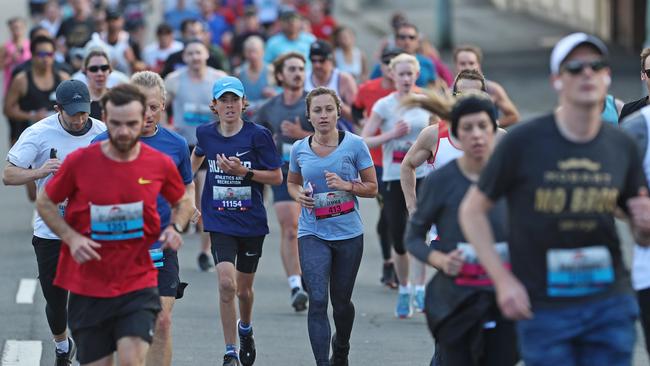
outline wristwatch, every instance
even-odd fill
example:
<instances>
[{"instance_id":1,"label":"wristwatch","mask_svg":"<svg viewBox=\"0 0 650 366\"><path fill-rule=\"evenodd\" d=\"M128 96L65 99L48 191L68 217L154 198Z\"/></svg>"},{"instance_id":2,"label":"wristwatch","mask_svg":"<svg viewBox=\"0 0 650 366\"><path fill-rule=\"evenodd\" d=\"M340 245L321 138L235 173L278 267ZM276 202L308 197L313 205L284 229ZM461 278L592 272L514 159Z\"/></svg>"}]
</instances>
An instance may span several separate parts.
<instances>
[{"instance_id":1,"label":"wristwatch","mask_svg":"<svg viewBox=\"0 0 650 366\"><path fill-rule=\"evenodd\" d=\"M173 223L172 226L174 230L180 234L184 233L183 232L183 229L181 225L177 223Z\"/></svg>"},{"instance_id":2,"label":"wristwatch","mask_svg":"<svg viewBox=\"0 0 650 366\"><path fill-rule=\"evenodd\" d=\"M250 169L248 169L248 170L245 176L244 175L244 180L248 181L252 180L253 176L254 176L254 172Z\"/></svg>"}]
</instances>

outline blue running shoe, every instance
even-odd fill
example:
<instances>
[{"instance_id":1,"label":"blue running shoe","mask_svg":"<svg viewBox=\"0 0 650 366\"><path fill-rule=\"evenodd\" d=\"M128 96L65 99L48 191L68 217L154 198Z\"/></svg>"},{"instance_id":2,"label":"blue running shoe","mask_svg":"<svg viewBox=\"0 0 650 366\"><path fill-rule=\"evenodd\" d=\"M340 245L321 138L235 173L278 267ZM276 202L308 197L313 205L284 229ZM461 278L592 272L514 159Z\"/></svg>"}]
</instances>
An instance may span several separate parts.
<instances>
[{"instance_id":1,"label":"blue running shoe","mask_svg":"<svg viewBox=\"0 0 650 366\"><path fill-rule=\"evenodd\" d=\"M411 294L407 293L398 293L398 299L395 313L396 317L401 318L408 318L412 316L413 310L411 304Z\"/></svg>"}]
</instances>

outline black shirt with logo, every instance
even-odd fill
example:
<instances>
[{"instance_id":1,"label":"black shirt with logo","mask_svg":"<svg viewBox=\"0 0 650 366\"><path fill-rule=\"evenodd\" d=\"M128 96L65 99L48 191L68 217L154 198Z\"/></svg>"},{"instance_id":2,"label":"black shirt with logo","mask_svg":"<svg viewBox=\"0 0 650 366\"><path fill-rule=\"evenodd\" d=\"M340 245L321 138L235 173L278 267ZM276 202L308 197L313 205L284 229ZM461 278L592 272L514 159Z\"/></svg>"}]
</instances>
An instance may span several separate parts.
<instances>
[{"instance_id":1,"label":"black shirt with logo","mask_svg":"<svg viewBox=\"0 0 650 366\"><path fill-rule=\"evenodd\" d=\"M478 188L494 202L503 197L507 198L510 231L509 240L510 257L513 271L526 287L534 307L549 307L579 303L631 290L628 273L623 265L620 245L615 226L614 213L617 207L627 211L626 200L637 195L640 188L646 185L640 158L633 141L616 127L603 124L595 138L585 143L572 142L561 136L553 115L547 115L522 124L512 129L501 141L480 177Z\"/></svg>"}]
</instances>

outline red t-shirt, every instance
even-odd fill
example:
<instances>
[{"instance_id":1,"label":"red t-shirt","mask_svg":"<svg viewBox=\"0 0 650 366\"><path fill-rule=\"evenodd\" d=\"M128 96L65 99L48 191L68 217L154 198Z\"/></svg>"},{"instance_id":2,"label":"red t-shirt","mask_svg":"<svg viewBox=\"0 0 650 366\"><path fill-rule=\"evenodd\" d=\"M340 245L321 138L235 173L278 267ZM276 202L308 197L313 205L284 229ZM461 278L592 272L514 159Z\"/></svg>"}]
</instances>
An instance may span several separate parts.
<instances>
[{"instance_id":1,"label":"red t-shirt","mask_svg":"<svg viewBox=\"0 0 650 366\"><path fill-rule=\"evenodd\" d=\"M360 85L354 102L354 106L364 110L365 117L368 117L376 101L388 95L396 89L386 89L382 87L382 78L380 77L370 80L369 80ZM382 159L382 150L381 146L378 146L369 150L373 161L376 166L383 166ZM375 135L379 135L381 132L379 129Z\"/></svg>"},{"instance_id":2,"label":"red t-shirt","mask_svg":"<svg viewBox=\"0 0 650 366\"><path fill-rule=\"evenodd\" d=\"M102 247L96 250L101 257L100 261L92 260L80 265L73 258L67 245L62 245L54 284L80 295L105 298L114 297L140 289L157 286L157 271L150 258L149 247L158 239L160 232L160 219L156 209L157 196L160 192L168 202L177 203L182 197L186 189L172 159L141 142L139 156L132 162L117 162L106 157L101 149L100 142L78 150L67 156L62 165L46 186L45 190L51 200L58 203L68 199L64 219L74 230L100 243Z\"/></svg>"},{"instance_id":3,"label":"red t-shirt","mask_svg":"<svg viewBox=\"0 0 650 366\"><path fill-rule=\"evenodd\" d=\"M337 26L337 22L333 17L329 16L325 16L320 23L313 23L311 26L311 33L318 39L322 40L329 41L334 31Z\"/></svg>"}]
</instances>

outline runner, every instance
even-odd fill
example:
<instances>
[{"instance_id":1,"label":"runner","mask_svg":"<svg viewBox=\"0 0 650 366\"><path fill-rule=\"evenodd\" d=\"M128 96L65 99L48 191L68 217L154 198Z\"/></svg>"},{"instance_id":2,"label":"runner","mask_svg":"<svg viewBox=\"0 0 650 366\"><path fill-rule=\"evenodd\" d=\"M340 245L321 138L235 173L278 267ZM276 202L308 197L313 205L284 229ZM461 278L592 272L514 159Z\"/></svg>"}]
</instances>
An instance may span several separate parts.
<instances>
[{"instance_id":1,"label":"runner","mask_svg":"<svg viewBox=\"0 0 650 366\"><path fill-rule=\"evenodd\" d=\"M90 109L90 97L88 89L82 82L70 80L61 83L56 90L56 103L54 107L57 113L41 120L26 129L7 155L7 163L3 175L3 184L8 185L21 185L34 181L39 192L43 191L45 185L59 169L62 163L70 153L78 148L87 146L95 136L106 129L104 123L88 117ZM68 365L72 363L75 353L75 345L67 333L67 291L53 284L58 262L61 245L60 237L47 227L41 216L37 214L34 221L34 229L32 241L38 265L39 280L46 302L46 316L56 347L56 365ZM65 210L65 202L58 207L62 215Z\"/></svg>"},{"instance_id":2,"label":"runner","mask_svg":"<svg viewBox=\"0 0 650 366\"><path fill-rule=\"evenodd\" d=\"M432 117L429 113L422 109L408 109L400 108L400 101L405 97L416 94L413 91L419 72L419 65L415 57L407 54L400 54L391 60L389 66L395 83L396 91L377 101L373 107L372 112L363 129L362 136L370 148L381 145L383 149L383 173L382 180L386 185L385 189L384 202L387 215L387 224L392 240L395 252L395 264L397 276L399 281L398 298L395 314L400 318L406 318L412 316L412 290L409 280L409 258L404 245L404 235L408 214L400 183L400 166L406 153L416 140L420 132L429 125ZM416 171L417 180L423 178L428 172L427 167L423 164ZM377 129L381 129L381 134L375 136Z\"/></svg>"},{"instance_id":3,"label":"runner","mask_svg":"<svg viewBox=\"0 0 650 366\"><path fill-rule=\"evenodd\" d=\"M349 342L354 320L355 310L351 298L363 251L363 226L358 209L357 196L371 198L377 194L377 179L370 154L362 139L350 133L337 130L337 120L341 114L341 102L333 90L320 87L310 92L306 99L308 116L315 130L314 135L296 142L292 148L288 183L290 195L302 205L298 233L301 265L303 269L305 282L310 296L310 306L308 314L308 327L311 346L317 365L348 366ZM331 330L326 308L331 299L336 333L331 338L333 353L329 360Z\"/></svg>"},{"instance_id":4,"label":"runner","mask_svg":"<svg viewBox=\"0 0 650 366\"><path fill-rule=\"evenodd\" d=\"M300 53L290 52L282 55L275 61L273 67L277 85L283 88L282 93L272 98L260 108L254 118L255 122L259 123L269 128L273 133L277 146L278 152L282 152L282 161L283 183L279 186L272 187L275 212L281 229L281 256L291 292L291 305L297 311L304 311L307 307L308 295L303 289L298 251L297 230L300 211L300 205L292 200L287 187L287 177L289 169L289 159L292 143L309 135L314 131L306 116L305 98L307 94L304 90L305 74L305 58Z\"/></svg>"},{"instance_id":5,"label":"runner","mask_svg":"<svg viewBox=\"0 0 650 366\"><path fill-rule=\"evenodd\" d=\"M174 128L187 142L191 151L196 144L196 130L198 126L209 123L214 118L210 108L212 84L217 80L227 75L223 72L207 66L208 54L207 48L201 41L195 40L186 43L183 53L183 59L187 66L169 74L165 80L169 101L173 108L173 116ZM201 232L201 249L197 259L199 267L202 271L207 271L214 266L210 261L210 242L209 235L203 231L203 223L201 219L197 226L197 230ZM201 202L201 195L207 169L207 165L203 164L195 177L197 202Z\"/></svg>"},{"instance_id":6,"label":"runner","mask_svg":"<svg viewBox=\"0 0 650 366\"><path fill-rule=\"evenodd\" d=\"M83 64L83 72L87 79L87 82L91 97L91 109L90 116L97 119L102 119L101 100L102 96L108 89L107 84L108 78L112 71L110 60L106 52L100 48L90 50L84 59Z\"/></svg>"},{"instance_id":7,"label":"runner","mask_svg":"<svg viewBox=\"0 0 650 366\"><path fill-rule=\"evenodd\" d=\"M45 223L60 237L67 247L61 249L58 269L54 284L70 291L69 308L69 326L78 345L77 359L82 364L113 365L113 352L117 350L119 365L144 365L145 357L153 336L154 324L160 305L156 283L157 272L150 258L148 248L158 239L164 246L178 250L183 240L171 224L160 233L160 220L156 211L157 197L161 193L172 206L171 222L176 223L176 213L180 211L184 190L182 180L170 158L138 141L144 123L145 97L136 86L122 84L108 91L102 99L110 139L73 152L65 161L38 198L37 207ZM68 198L64 221L56 206Z\"/></svg>"},{"instance_id":8,"label":"runner","mask_svg":"<svg viewBox=\"0 0 650 366\"><path fill-rule=\"evenodd\" d=\"M174 132L159 126L165 106L165 89L163 80L158 74L148 71L135 73L131 78L131 84L138 86L146 97L146 107L144 124L140 141L157 150L164 153L172 159L186 187L185 191L188 200L194 201L194 187L187 143L183 137ZM176 251L168 248L163 250L158 240L150 248L151 259L158 270L158 290L162 308L157 317L154 337L147 358L147 364L152 365L170 365L172 356L171 314L176 299L182 298L187 283L180 282L179 275L179 265ZM157 209L161 223L160 227L162 232L170 224L171 214L170 204L159 194L157 204ZM182 232L189 218L178 215L174 228L177 232ZM106 140L110 137L104 132L96 137L93 142Z\"/></svg>"},{"instance_id":9,"label":"runner","mask_svg":"<svg viewBox=\"0 0 650 366\"><path fill-rule=\"evenodd\" d=\"M641 65L640 77L641 81L645 84L646 91L650 91L650 62L649 58L650 54L650 48L644 48L640 54L640 67ZM623 121L626 117L643 108L649 104L649 98L647 95L638 100L629 102L624 105L620 113L620 121Z\"/></svg>"},{"instance_id":10,"label":"runner","mask_svg":"<svg viewBox=\"0 0 650 366\"><path fill-rule=\"evenodd\" d=\"M421 184L416 210L412 213L406 237L407 249L419 260L440 270L427 288L427 318L430 330L436 341L437 362L431 363L443 366L487 365L502 366L513 365L518 362L516 336L513 322L503 319L499 313L491 284L461 232L458 222L458 206L469 187L477 178L490 156L497 135L496 108L487 93L475 92L466 93L453 103L431 94L428 100L413 100L410 105L424 108L450 122L451 134L464 153L457 159L443 149L434 153L435 158L450 159L449 164L438 166ZM490 221L498 241L497 249L507 251L506 236L506 204L502 199L490 213ZM438 228L438 239L427 246L424 239L432 224ZM440 122L438 126L446 132L447 122Z\"/></svg>"},{"instance_id":11,"label":"runner","mask_svg":"<svg viewBox=\"0 0 650 366\"><path fill-rule=\"evenodd\" d=\"M551 79L559 97L560 111L532 120L513 130L503 138L481 175L477 186L470 188L460 208L460 223L465 236L473 246L481 262L494 283L498 304L505 317L518 321L517 330L523 358L527 366L571 364L592 365L630 365L635 341L635 325L638 309L623 262L613 215L618 206L630 216L635 239L642 245L650 245L650 204L640 159L633 141L618 129L602 122L600 116L610 80L606 46L598 38L582 33L574 33L558 41L551 55ZM509 216L509 250L513 273L506 270L493 246L494 237L487 221L487 211L502 197L507 197Z\"/></svg>"},{"instance_id":12,"label":"runner","mask_svg":"<svg viewBox=\"0 0 650 366\"><path fill-rule=\"evenodd\" d=\"M220 313L226 348L223 366L241 365L252 366L256 356L252 322L253 294L253 281L262 252L262 245L265 237L269 232L262 194L263 184L278 185L282 183L281 161L269 130L241 118L246 101L243 86L238 78L224 77L214 83L212 107L219 117L219 122L199 126L196 133L197 143L191 157L192 169L195 173L206 158L210 172L206 177L201 205L205 231L209 231L219 284ZM237 321L235 295L238 299L240 321ZM240 349L238 355L236 341L237 333L240 339Z\"/></svg>"}]
</instances>

